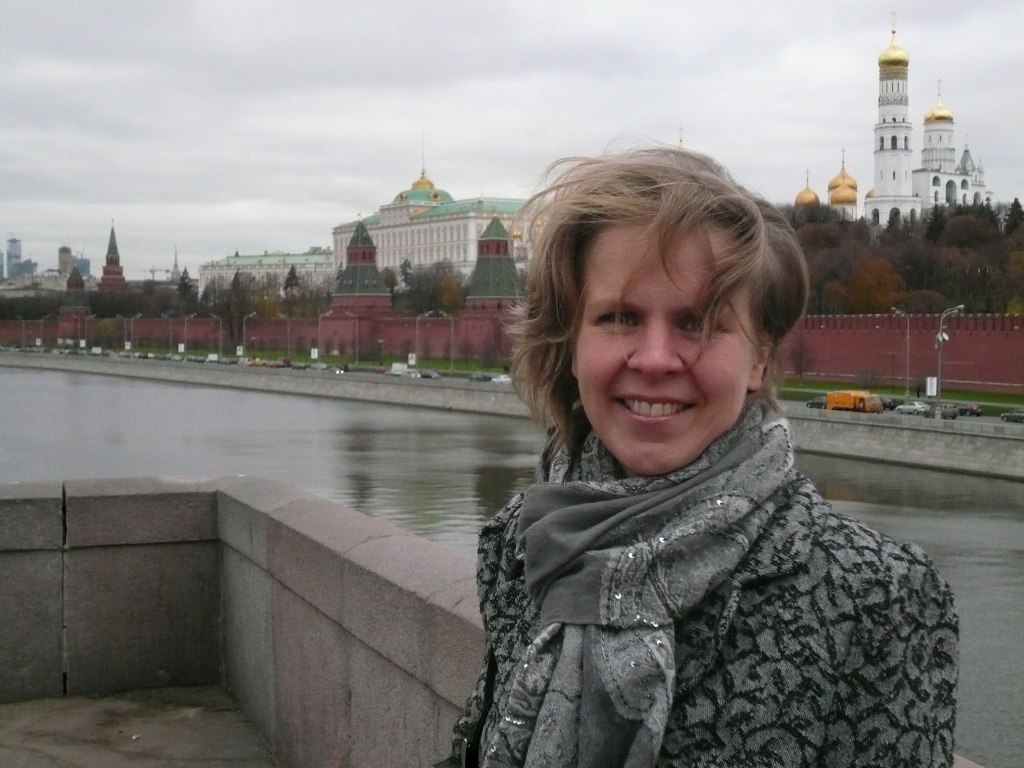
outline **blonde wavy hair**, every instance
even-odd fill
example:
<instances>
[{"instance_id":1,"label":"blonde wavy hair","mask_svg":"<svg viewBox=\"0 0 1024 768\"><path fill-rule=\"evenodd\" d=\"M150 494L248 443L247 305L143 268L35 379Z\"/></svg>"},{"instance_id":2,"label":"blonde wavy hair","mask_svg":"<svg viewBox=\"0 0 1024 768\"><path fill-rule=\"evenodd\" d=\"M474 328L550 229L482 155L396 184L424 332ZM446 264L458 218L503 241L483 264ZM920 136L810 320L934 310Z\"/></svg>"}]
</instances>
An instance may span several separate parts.
<instances>
[{"instance_id":1,"label":"blonde wavy hair","mask_svg":"<svg viewBox=\"0 0 1024 768\"><path fill-rule=\"evenodd\" d=\"M808 295L808 273L803 253L788 220L774 206L737 184L723 167L705 155L676 148L647 148L593 157L564 158L551 166L552 184L529 199L522 212L527 222L532 249L523 296L510 313L507 330L513 342L512 369L514 387L537 420L554 430L554 447L571 444L588 425L581 408L578 385L571 371L574 342L578 330L585 264L590 245L601 232L615 224L643 224L661 244L661 259L665 259L666 246L683 233L698 232L707 242L713 266L702 314L702 336L707 342L715 326L717 313L745 289L754 325L752 341L762 348L766 365L764 384L755 396L777 408L777 354L780 343L804 313ZM707 236L713 232L724 246L714 250ZM624 264L624 269L641 269L640 264Z\"/></svg>"}]
</instances>

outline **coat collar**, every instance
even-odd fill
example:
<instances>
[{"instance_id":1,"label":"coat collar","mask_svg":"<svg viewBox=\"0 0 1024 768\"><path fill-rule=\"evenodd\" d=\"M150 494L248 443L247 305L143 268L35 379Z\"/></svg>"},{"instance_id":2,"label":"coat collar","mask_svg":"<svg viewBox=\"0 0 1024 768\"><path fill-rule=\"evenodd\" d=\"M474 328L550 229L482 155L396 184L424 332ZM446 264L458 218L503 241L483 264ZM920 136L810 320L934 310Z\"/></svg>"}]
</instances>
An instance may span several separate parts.
<instances>
[{"instance_id":1,"label":"coat collar","mask_svg":"<svg viewBox=\"0 0 1024 768\"><path fill-rule=\"evenodd\" d=\"M752 582L779 577L795 571L807 561L813 544L820 535L820 512L827 505L812 484L805 477L799 476L794 484L787 485L773 501L778 506L762 534L754 544L734 575L735 583L744 586Z\"/></svg>"}]
</instances>

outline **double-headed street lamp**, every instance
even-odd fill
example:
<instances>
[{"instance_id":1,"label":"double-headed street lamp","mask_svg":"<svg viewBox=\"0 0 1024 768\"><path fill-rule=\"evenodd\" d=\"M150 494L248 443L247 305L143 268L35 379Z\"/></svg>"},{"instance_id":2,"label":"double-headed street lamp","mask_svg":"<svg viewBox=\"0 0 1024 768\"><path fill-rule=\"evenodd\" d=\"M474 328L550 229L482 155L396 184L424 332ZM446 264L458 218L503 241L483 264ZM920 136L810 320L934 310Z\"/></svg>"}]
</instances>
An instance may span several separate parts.
<instances>
[{"instance_id":1,"label":"double-headed street lamp","mask_svg":"<svg viewBox=\"0 0 1024 768\"><path fill-rule=\"evenodd\" d=\"M909 403L910 363L910 317L909 313L895 307L891 307L891 312L898 316L902 316L906 318L906 334L905 365L906 371L905 378L905 390L904 403Z\"/></svg>"},{"instance_id":2,"label":"double-headed street lamp","mask_svg":"<svg viewBox=\"0 0 1024 768\"><path fill-rule=\"evenodd\" d=\"M960 304L953 307L948 308L941 313L938 331L935 340L935 346L938 352L938 359L936 383L936 400L940 399L941 395L942 369L942 351L944 343L949 340L943 329L945 318L951 315L957 315L963 312L965 308L965 304ZM937 417L941 418L941 409L936 410Z\"/></svg>"}]
</instances>

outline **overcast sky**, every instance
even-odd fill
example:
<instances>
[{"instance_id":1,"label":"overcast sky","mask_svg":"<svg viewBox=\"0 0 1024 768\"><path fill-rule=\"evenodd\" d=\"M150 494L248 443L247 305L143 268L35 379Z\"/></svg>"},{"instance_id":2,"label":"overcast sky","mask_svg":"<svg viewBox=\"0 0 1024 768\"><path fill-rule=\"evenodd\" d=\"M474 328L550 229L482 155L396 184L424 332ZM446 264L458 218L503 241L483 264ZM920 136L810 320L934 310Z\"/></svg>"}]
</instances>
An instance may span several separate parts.
<instances>
[{"instance_id":1,"label":"overcast sky","mask_svg":"<svg viewBox=\"0 0 1024 768\"><path fill-rule=\"evenodd\" d=\"M997 202L1024 196L1024 6L1020 0L830 0L670 1L386 0L263 2L0 0L0 236L21 238L24 257L54 269L61 244L91 259L94 274L100 273L112 219L126 276L137 279L178 261L196 277L199 264L231 254L330 246L332 227L372 213L417 179L421 171L454 197L525 197L537 188L553 159L645 144L683 144L716 157L743 183L776 202L792 202L809 173L811 187L822 197L844 158L862 196L872 185L879 53L889 45L892 10L896 11L897 41L910 55L909 86L915 160L919 160L922 116L936 104L940 78L943 103L955 114L958 157L966 141Z\"/></svg>"}]
</instances>

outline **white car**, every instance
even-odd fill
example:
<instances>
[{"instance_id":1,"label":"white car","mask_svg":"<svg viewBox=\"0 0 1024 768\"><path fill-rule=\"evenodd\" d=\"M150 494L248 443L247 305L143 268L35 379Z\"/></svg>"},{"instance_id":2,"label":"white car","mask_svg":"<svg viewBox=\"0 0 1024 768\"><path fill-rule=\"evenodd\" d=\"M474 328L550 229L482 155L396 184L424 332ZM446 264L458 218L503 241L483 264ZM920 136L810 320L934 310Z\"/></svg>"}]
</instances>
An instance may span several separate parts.
<instances>
[{"instance_id":1,"label":"white car","mask_svg":"<svg viewBox=\"0 0 1024 768\"><path fill-rule=\"evenodd\" d=\"M911 400L896 406L895 413L917 415L925 415L929 413L931 409L927 403L917 400Z\"/></svg>"},{"instance_id":2,"label":"white car","mask_svg":"<svg viewBox=\"0 0 1024 768\"><path fill-rule=\"evenodd\" d=\"M510 376L506 374L502 374L494 376L490 379L491 383L502 384L510 384L512 380Z\"/></svg>"}]
</instances>

